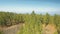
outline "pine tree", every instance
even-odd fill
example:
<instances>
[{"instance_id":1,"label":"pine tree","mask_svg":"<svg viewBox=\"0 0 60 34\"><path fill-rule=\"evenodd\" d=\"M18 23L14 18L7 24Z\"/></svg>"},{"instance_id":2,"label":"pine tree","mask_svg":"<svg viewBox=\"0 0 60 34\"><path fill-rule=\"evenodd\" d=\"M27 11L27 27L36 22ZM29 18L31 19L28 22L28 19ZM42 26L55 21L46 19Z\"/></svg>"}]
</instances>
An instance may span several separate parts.
<instances>
[{"instance_id":1,"label":"pine tree","mask_svg":"<svg viewBox=\"0 0 60 34\"><path fill-rule=\"evenodd\" d=\"M44 22L43 17L43 16L44 15L40 14L40 23L44 24L43 20Z\"/></svg>"},{"instance_id":2,"label":"pine tree","mask_svg":"<svg viewBox=\"0 0 60 34\"><path fill-rule=\"evenodd\" d=\"M60 34L60 22L59 15L55 14L54 17L54 23L56 26L58 34Z\"/></svg>"},{"instance_id":3,"label":"pine tree","mask_svg":"<svg viewBox=\"0 0 60 34\"><path fill-rule=\"evenodd\" d=\"M47 12L46 14L46 22L45 22L47 26L49 24L50 16Z\"/></svg>"},{"instance_id":4,"label":"pine tree","mask_svg":"<svg viewBox=\"0 0 60 34\"><path fill-rule=\"evenodd\" d=\"M24 21L25 23L24 18L22 14L20 17L20 23L24 23Z\"/></svg>"}]
</instances>

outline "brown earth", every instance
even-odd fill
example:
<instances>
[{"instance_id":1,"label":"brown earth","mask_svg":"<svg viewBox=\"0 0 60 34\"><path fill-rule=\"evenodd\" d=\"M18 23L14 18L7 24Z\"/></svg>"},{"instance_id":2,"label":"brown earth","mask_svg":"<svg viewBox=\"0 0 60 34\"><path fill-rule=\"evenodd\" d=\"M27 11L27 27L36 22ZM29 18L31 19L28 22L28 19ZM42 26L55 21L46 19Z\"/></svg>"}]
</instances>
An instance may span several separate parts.
<instances>
[{"instance_id":1,"label":"brown earth","mask_svg":"<svg viewBox=\"0 0 60 34\"><path fill-rule=\"evenodd\" d=\"M2 28L0 26L0 30L2 30L4 34L17 34L17 32L19 32L21 27L23 27L23 24L18 24L10 27L6 27ZM45 24L43 24L42 34L53 34L57 31L54 25L52 24L48 24L46 27Z\"/></svg>"},{"instance_id":2,"label":"brown earth","mask_svg":"<svg viewBox=\"0 0 60 34\"><path fill-rule=\"evenodd\" d=\"M5 27L1 28L0 26L0 30L4 33L2 34L17 34L17 32L19 32L21 28L22 26L23 28L23 24L16 24L18 25L14 25L9 27Z\"/></svg>"},{"instance_id":3,"label":"brown earth","mask_svg":"<svg viewBox=\"0 0 60 34\"><path fill-rule=\"evenodd\" d=\"M45 24L43 24L43 27L42 34L53 34L57 31L54 25L52 24L48 24L46 27Z\"/></svg>"}]
</instances>

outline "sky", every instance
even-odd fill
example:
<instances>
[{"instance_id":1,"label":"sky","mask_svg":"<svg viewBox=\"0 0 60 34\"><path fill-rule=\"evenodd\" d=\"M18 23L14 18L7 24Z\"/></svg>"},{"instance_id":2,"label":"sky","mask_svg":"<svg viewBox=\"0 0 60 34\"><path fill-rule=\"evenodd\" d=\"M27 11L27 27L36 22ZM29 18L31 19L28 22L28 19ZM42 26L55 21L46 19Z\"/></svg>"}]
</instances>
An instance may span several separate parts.
<instances>
[{"instance_id":1,"label":"sky","mask_svg":"<svg viewBox=\"0 0 60 34\"><path fill-rule=\"evenodd\" d=\"M47 12L50 14L56 14L54 13L59 14L60 14L60 0L0 0L0 11L10 12L23 13L32 13L30 12L35 11L35 13L40 14L40 13L45 14Z\"/></svg>"}]
</instances>

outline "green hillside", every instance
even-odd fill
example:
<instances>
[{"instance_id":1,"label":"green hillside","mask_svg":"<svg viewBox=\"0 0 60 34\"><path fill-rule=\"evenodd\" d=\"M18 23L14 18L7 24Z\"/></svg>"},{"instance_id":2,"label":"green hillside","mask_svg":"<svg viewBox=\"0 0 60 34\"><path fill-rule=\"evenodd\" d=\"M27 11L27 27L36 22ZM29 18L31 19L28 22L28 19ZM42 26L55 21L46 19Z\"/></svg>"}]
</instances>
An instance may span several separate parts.
<instances>
[{"instance_id":1,"label":"green hillside","mask_svg":"<svg viewBox=\"0 0 60 34\"><path fill-rule=\"evenodd\" d=\"M21 14L9 12L0 12L0 26L4 27L8 27L19 24L19 23L23 23L23 27L21 27L21 29L19 33L17 34L42 34L43 23L44 25L45 23L45 27L50 24L54 24L55 28L56 27L58 34L60 33L60 15L54 14L56 15L51 15L47 13L45 15L41 14L36 14L33 10L31 14Z\"/></svg>"}]
</instances>

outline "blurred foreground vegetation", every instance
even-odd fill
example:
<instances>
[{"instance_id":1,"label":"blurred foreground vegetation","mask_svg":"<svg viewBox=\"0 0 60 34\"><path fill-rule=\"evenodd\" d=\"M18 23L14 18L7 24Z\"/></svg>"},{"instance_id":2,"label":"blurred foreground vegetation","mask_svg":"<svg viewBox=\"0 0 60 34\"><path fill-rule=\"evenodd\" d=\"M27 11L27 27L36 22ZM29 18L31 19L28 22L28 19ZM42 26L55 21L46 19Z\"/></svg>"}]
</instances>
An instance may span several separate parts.
<instances>
[{"instance_id":1,"label":"blurred foreground vegetation","mask_svg":"<svg viewBox=\"0 0 60 34\"><path fill-rule=\"evenodd\" d=\"M51 15L47 13L44 15L40 14L36 14L33 10L31 14L20 14L9 12L0 12L0 26L5 27L3 26L8 27L9 27L13 25L19 24L20 23L24 23L23 27L21 27L21 29L19 33L20 34L43 34L41 33L42 29L42 24L45 24L46 27L48 24L54 24L56 27L58 34L60 34L60 15L54 14L56 15Z\"/></svg>"}]
</instances>

